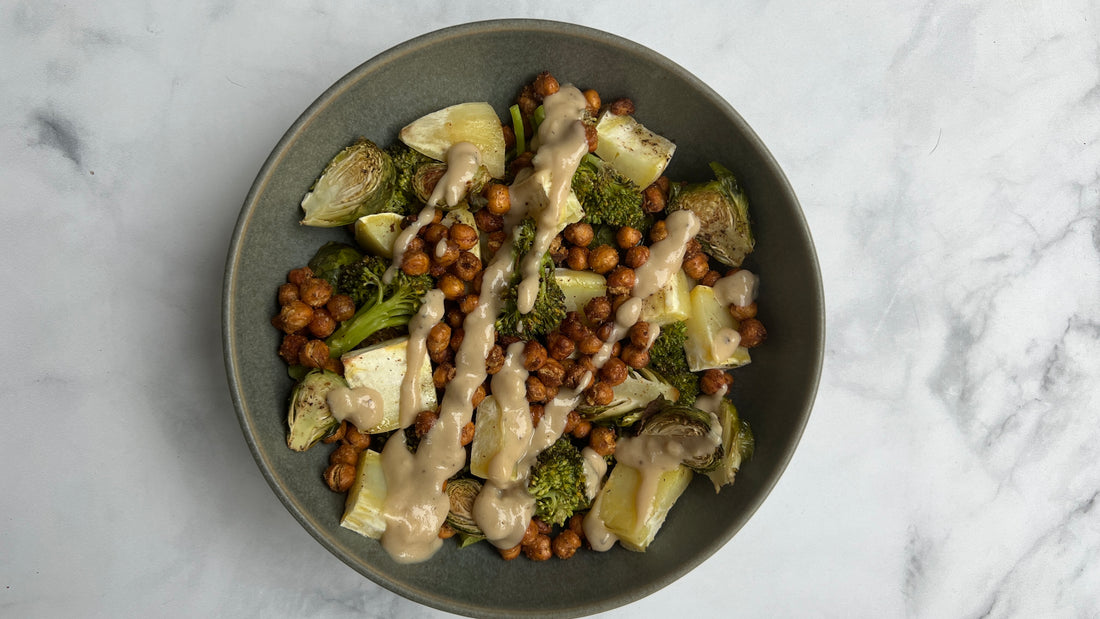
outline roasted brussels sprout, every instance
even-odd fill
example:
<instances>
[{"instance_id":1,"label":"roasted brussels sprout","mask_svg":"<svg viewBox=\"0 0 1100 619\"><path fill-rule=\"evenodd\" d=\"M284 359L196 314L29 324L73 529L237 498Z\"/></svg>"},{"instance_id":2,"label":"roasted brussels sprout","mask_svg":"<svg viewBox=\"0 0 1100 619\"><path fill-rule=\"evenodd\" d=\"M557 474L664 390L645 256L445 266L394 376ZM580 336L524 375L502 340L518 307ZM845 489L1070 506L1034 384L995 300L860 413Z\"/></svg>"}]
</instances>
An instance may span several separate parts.
<instances>
[{"instance_id":1,"label":"roasted brussels sprout","mask_svg":"<svg viewBox=\"0 0 1100 619\"><path fill-rule=\"evenodd\" d=\"M288 415L289 430L287 440L288 447L295 451L306 451L338 426L339 422L331 413L327 403L327 395L334 387L347 387L346 381L337 374L326 370L316 369L306 374L292 390Z\"/></svg>"},{"instance_id":2,"label":"roasted brussels sprout","mask_svg":"<svg viewBox=\"0 0 1100 619\"><path fill-rule=\"evenodd\" d=\"M721 487L733 483L743 461L750 459L754 448L754 438L748 422L740 419L735 406L730 400L722 398L717 411L722 428L722 441L724 453L719 466L706 474L714 484L716 492L720 491Z\"/></svg>"},{"instance_id":3,"label":"roasted brussels sprout","mask_svg":"<svg viewBox=\"0 0 1100 619\"><path fill-rule=\"evenodd\" d=\"M718 261L731 266L740 266L746 255L752 252L755 243L750 224L747 197L730 171L720 164L713 162L709 164L715 175L715 180L705 183L674 186L668 211L689 209L700 219L700 231L696 237L706 253Z\"/></svg>"},{"instance_id":4,"label":"roasted brussels sprout","mask_svg":"<svg viewBox=\"0 0 1100 619\"><path fill-rule=\"evenodd\" d=\"M361 139L335 156L303 199L301 205L305 213L301 224L318 227L336 227L353 223L361 216L387 210L395 185L395 168L389 155L367 139Z\"/></svg>"},{"instance_id":5,"label":"roasted brussels sprout","mask_svg":"<svg viewBox=\"0 0 1100 619\"><path fill-rule=\"evenodd\" d=\"M358 249L350 245L334 241L330 241L320 248L308 264L315 277L324 279L335 287L338 280L339 270L345 265L353 263L362 259L363 255Z\"/></svg>"},{"instance_id":6,"label":"roasted brussels sprout","mask_svg":"<svg viewBox=\"0 0 1100 619\"><path fill-rule=\"evenodd\" d=\"M704 473L714 470L721 464L724 452L717 420L712 414L693 407L669 403L665 405L649 407L647 414L640 419L634 427L636 436L654 435L683 438L684 454L683 464L694 471Z\"/></svg>"},{"instance_id":7,"label":"roasted brussels sprout","mask_svg":"<svg viewBox=\"0 0 1100 619\"><path fill-rule=\"evenodd\" d=\"M450 510L445 521L460 535L460 548L481 540L485 539L485 535L475 522L473 513L474 503L482 488L482 484L478 479L464 477L447 481L446 489L450 502Z\"/></svg>"}]
</instances>

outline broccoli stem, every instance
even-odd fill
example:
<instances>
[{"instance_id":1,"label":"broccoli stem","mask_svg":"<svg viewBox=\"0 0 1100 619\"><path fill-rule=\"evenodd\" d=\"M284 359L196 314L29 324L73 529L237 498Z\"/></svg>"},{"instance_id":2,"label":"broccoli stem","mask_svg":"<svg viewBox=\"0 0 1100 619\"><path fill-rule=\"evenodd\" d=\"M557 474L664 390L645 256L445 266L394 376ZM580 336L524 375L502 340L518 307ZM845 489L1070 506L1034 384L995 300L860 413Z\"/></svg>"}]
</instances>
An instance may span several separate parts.
<instances>
[{"instance_id":1,"label":"broccoli stem","mask_svg":"<svg viewBox=\"0 0 1100 619\"><path fill-rule=\"evenodd\" d=\"M358 344L376 332L387 328L407 325L415 311L415 299L409 293L400 293L372 305L362 307L348 320L343 323L326 341L329 348L330 357L336 358L351 350Z\"/></svg>"},{"instance_id":2,"label":"broccoli stem","mask_svg":"<svg viewBox=\"0 0 1100 619\"><path fill-rule=\"evenodd\" d=\"M518 155L526 151L526 146L523 121L521 112L518 104L514 104L509 108L516 140L516 154Z\"/></svg>"}]
</instances>

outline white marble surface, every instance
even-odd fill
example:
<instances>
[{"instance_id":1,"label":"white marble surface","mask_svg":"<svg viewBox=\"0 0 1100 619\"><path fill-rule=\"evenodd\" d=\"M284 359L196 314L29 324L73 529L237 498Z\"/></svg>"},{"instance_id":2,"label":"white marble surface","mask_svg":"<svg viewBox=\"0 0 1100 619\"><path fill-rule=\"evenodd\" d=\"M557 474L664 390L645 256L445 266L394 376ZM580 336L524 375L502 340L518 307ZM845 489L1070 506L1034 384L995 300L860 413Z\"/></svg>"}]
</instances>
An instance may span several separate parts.
<instances>
[{"instance_id":1,"label":"white marble surface","mask_svg":"<svg viewBox=\"0 0 1100 619\"><path fill-rule=\"evenodd\" d=\"M622 8L573 2L456 3L407 1L382 9L365 2L125 1L74 2L0 1L0 165L3 322L9 352L0 356L5 398L0 450L0 615L11 617L229 616L441 617L366 581L315 543L274 498L248 453L232 411L221 360L220 286L229 235L250 182L281 133L324 88L360 62L407 38L455 23L497 17L548 17L609 30L658 50L711 84L752 124L790 176L817 241L828 305L828 351L815 413L787 473L754 519L723 550L685 578L648 598L604 616L911 617L1098 616L1100 606L1100 1L694 1Z\"/></svg>"}]
</instances>

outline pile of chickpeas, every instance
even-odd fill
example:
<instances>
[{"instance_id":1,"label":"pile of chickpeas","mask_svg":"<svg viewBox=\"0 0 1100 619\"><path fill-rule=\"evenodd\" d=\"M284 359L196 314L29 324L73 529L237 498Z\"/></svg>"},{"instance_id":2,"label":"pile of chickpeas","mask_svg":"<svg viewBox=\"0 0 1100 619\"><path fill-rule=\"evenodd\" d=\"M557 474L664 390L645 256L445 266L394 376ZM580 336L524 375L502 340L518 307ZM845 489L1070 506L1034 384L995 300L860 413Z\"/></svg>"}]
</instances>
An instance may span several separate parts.
<instances>
[{"instance_id":1,"label":"pile of chickpeas","mask_svg":"<svg viewBox=\"0 0 1100 619\"><path fill-rule=\"evenodd\" d=\"M549 253L558 267L601 274L607 282L607 294L590 299L580 311L569 311L559 327L543 338L524 342L522 363L529 374L525 386L533 425L539 425L547 404L563 387L576 388L590 376L582 397L589 406L608 405L614 398L614 388L626 380L631 369L644 369L650 362L651 330L657 328L642 320L631 326L624 340L613 342L609 360L597 370L592 358L612 335L616 309L630 298L638 269L650 259L650 245L667 237L665 221L656 221L647 234L625 225L614 233L614 243L595 244L596 230L588 223L572 223L552 240ZM490 182L482 192L484 206L474 213L475 227L458 221L446 226L441 209L436 211L434 221L420 228L403 253L400 268L410 276L430 274L445 297L444 319L430 329L426 342L435 387L441 391L457 375L454 360L464 336L463 319L478 306L484 262L472 250L485 238L486 262L505 243L504 217L512 209L507 185ZM327 281L314 277L308 268L293 269L277 294L281 309L271 322L285 334L278 353L286 362L343 373L339 359L331 359L323 339L356 311L349 296L335 293ZM522 554L533 560L571 557L585 544L581 514L575 514L555 535L553 526L533 517L520 545L498 551L508 561ZM337 443L323 476L333 491L346 492L353 482L359 454L370 445L370 437L345 421L324 442ZM615 453L618 429L591 423L574 410L568 414L564 433L605 457ZM738 269L722 273L712 267L698 240L690 240L681 266L689 277L708 287ZM557 80L545 71L523 89L517 100L526 123L542 100L559 89ZM470 403L476 408L490 392L491 377L503 368L506 348L521 339L499 335L486 360L487 379L474 392ZM729 308L740 324L741 344L749 348L759 345L767 335L753 304ZM643 208L651 214L664 212L669 196L670 180L664 176L643 190ZM732 375L722 369L710 369L701 374L700 391L713 395L733 383ZM435 410L420 411L410 431L418 438L424 437L439 418ZM607 106L613 114L634 114L634 103L628 99L617 99ZM596 90L583 91L591 115L595 117L603 105ZM533 152L519 153L509 168L513 174L530 165ZM461 441L464 446L472 443L475 425L472 421L462 430ZM595 125L588 123L586 129L590 152L597 148ZM511 125L503 126L509 149L516 144ZM456 532L446 523L438 534L444 539ZM404 228L416 221L414 214L403 221Z\"/></svg>"}]
</instances>

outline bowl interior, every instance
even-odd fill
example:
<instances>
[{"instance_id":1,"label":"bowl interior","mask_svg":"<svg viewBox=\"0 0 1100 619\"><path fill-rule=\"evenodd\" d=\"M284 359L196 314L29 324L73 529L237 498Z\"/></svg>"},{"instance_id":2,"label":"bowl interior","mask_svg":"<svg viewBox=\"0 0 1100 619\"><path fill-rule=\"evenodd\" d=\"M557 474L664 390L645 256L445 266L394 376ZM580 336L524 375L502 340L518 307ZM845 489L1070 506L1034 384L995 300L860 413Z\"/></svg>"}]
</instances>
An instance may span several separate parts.
<instances>
[{"instance_id":1,"label":"bowl interior","mask_svg":"<svg viewBox=\"0 0 1100 619\"><path fill-rule=\"evenodd\" d=\"M748 126L724 100L680 67L646 48L606 33L553 22L507 20L459 26L420 37L384 53L355 69L322 95L287 132L261 170L243 208L230 248L225 281L223 319L227 372L242 429L262 471L283 503L315 538L347 564L379 584L416 601L451 612L473 615L579 615L609 609L643 597L678 578L720 548L752 515L781 475L802 433L816 392L823 347L823 304L819 272L812 242L797 200L777 164ZM334 154L360 135L388 145L403 125L426 113L462 101L489 101L503 118L519 87L541 70L549 70L563 82L598 90L606 101L624 95L635 100L639 121L678 144L668 176L686 180L706 180L710 160L722 162L736 174L749 195L758 246L747 265L761 276L760 317L770 331L766 345L753 351L754 363L738 371L732 398L757 435L756 456L742 470L735 485L716 495L708 479L698 477L673 510L656 541L644 555L616 548L606 553L582 552L569 561L502 561L486 543L460 550L450 543L426 564L402 565L390 560L378 543L339 527L344 498L329 491L320 481L329 450L292 453L285 446L285 404L292 385L275 353L280 339L268 320L277 310L274 291L290 269L304 265L323 241L348 238L344 231L300 227L298 201Z\"/></svg>"}]
</instances>

